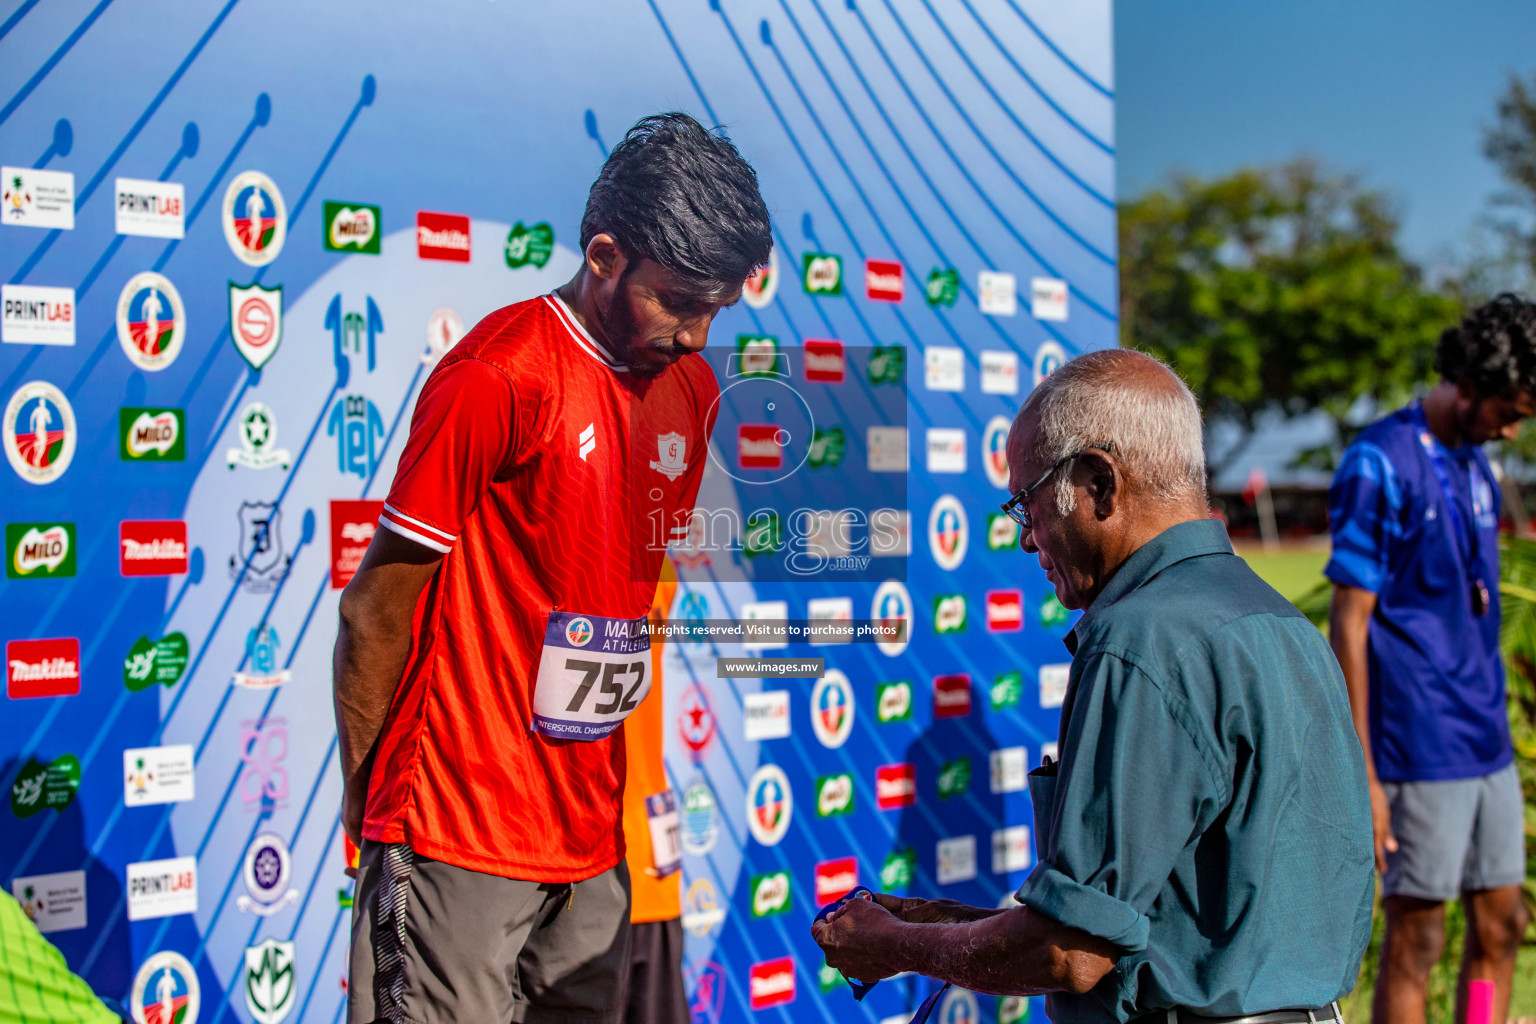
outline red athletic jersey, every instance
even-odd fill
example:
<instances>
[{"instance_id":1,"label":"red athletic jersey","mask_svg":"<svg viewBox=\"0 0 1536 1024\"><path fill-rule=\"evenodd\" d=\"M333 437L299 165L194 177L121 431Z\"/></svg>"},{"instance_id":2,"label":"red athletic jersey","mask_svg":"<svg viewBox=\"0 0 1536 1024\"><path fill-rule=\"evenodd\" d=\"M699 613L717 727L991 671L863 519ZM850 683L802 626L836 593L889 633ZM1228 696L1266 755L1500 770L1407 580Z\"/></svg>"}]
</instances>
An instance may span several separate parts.
<instances>
[{"instance_id":1,"label":"red athletic jersey","mask_svg":"<svg viewBox=\"0 0 1536 1024\"><path fill-rule=\"evenodd\" d=\"M378 842L406 842L421 855L486 873L543 882L583 880L616 865L623 855L622 802L626 758L621 729L594 742L556 739L531 731L534 689L550 611L636 619L649 613L667 538L653 539L657 511L669 522L695 502L720 388L701 357L688 355L655 379L637 379L588 335L556 296L547 296L503 308L482 320L438 365L423 387L380 525L446 555L417 605L410 657L384 726L370 784L363 835Z\"/></svg>"}]
</instances>

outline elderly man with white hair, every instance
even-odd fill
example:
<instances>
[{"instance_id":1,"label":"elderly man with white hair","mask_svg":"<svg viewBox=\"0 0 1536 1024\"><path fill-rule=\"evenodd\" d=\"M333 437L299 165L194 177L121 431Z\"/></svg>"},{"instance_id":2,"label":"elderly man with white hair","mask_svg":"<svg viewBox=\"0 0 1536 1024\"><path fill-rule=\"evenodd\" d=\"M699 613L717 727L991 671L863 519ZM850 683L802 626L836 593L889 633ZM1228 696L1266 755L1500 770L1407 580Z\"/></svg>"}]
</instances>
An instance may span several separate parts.
<instances>
[{"instance_id":1,"label":"elderly man with white hair","mask_svg":"<svg viewBox=\"0 0 1536 1024\"><path fill-rule=\"evenodd\" d=\"M1199 408L1186 386L1164 365L1143 354L1116 350L1087 354L1060 367L1032 393L1014 422L1007 447L1013 496L1005 505L1064 606L1085 611L1065 642L1074 657L1059 730L1059 758L1029 775L1038 863L1016 894L1020 906L999 910L883 894L848 902L812 928L830 966L866 983L910 970L986 994L1044 995L1053 1022L1281 1024L1340 1020L1337 1000L1352 988L1370 932L1374 878L1371 821L1363 759L1338 664L1320 633L1234 554L1223 525L1208 514Z\"/></svg>"}]
</instances>

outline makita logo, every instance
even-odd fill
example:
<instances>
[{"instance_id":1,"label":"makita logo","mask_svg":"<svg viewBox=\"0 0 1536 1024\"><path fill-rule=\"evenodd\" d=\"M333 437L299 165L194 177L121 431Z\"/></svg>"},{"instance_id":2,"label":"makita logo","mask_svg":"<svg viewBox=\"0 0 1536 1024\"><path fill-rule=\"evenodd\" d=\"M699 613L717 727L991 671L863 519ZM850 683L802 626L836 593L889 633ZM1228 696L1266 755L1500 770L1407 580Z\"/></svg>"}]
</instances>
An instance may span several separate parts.
<instances>
[{"instance_id":1,"label":"makita logo","mask_svg":"<svg viewBox=\"0 0 1536 1024\"><path fill-rule=\"evenodd\" d=\"M898 261L866 260L866 289L868 298L881 301L900 302L903 297L903 267Z\"/></svg>"},{"instance_id":2,"label":"makita logo","mask_svg":"<svg viewBox=\"0 0 1536 1024\"><path fill-rule=\"evenodd\" d=\"M1019 631L1023 627L1022 592L1015 590L988 591L986 601L987 623L989 631Z\"/></svg>"},{"instance_id":3,"label":"makita logo","mask_svg":"<svg viewBox=\"0 0 1536 1024\"><path fill-rule=\"evenodd\" d=\"M916 802L917 787L915 775L915 766L911 762L876 767L876 796L877 804L880 809L890 809L911 806Z\"/></svg>"},{"instance_id":4,"label":"makita logo","mask_svg":"<svg viewBox=\"0 0 1536 1024\"><path fill-rule=\"evenodd\" d=\"M121 573L126 576L167 575L188 572L188 554L187 529L184 521L123 521L120 525Z\"/></svg>"},{"instance_id":5,"label":"makita logo","mask_svg":"<svg viewBox=\"0 0 1536 1024\"><path fill-rule=\"evenodd\" d=\"M470 236L465 232L454 230L435 231L423 226L418 226L418 243L419 247L446 249L462 251L466 253L470 251Z\"/></svg>"},{"instance_id":6,"label":"makita logo","mask_svg":"<svg viewBox=\"0 0 1536 1024\"><path fill-rule=\"evenodd\" d=\"M795 985L794 960L790 957L783 957L775 960L753 964L750 969L749 980L749 998L751 1009L756 1010L786 1004L795 999Z\"/></svg>"},{"instance_id":7,"label":"makita logo","mask_svg":"<svg viewBox=\"0 0 1536 1024\"><path fill-rule=\"evenodd\" d=\"M6 646L7 674L7 695L12 699L63 696L79 694L80 682L78 638L54 638L49 639L9 641Z\"/></svg>"},{"instance_id":8,"label":"makita logo","mask_svg":"<svg viewBox=\"0 0 1536 1024\"><path fill-rule=\"evenodd\" d=\"M469 262L471 254L470 220L467 216L420 211L417 215L418 258L443 260L457 262Z\"/></svg>"},{"instance_id":9,"label":"makita logo","mask_svg":"<svg viewBox=\"0 0 1536 1024\"><path fill-rule=\"evenodd\" d=\"M967 717L971 712L971 691L969 674L957 674L935 677L933 684L934 718Z\"/></svg>"},{"instance_id":10,"label":"makita logo","mask_svg":"<svg viewBox=\"0 0 1536 1024\"><path fill-rule=\"evenodd\" d=\"M825 904L840 898L858 885L858 864L856 856L818 863L815 870L816 903Z\"/></svg>"},{"instance_id":11,"label":"makita logo","mask_svg":"<svg viewBox=\"0 0 1536 1024\"><path fill-rule=\"evenodd\" d=\"M778 469L782 467L783 451L779 436L782 429L772 424L743 424L738 427L738 460L742 469Z\"/></svg>"},{"instance_id":12,"label":"makita logo","mask_svg":"<svg viewBox=\"0 0 1536 1024\"><path fill-rule=\"evenodd\" d=\"M837 340L808 340L804 342L803 350L805 377L809 382L842 383L846 375L846 361L842 342Z\"/></svg>"}]
</instances>

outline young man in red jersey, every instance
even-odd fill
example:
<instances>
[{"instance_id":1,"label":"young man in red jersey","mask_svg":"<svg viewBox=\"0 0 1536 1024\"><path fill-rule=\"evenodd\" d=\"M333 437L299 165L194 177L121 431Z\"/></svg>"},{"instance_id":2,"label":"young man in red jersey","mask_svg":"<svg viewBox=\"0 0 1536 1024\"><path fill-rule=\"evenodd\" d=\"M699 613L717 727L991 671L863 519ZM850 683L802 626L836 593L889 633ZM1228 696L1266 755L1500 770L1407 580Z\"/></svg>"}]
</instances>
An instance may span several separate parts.
<instances>
[{"instance_id":1,"label":"young man in red jersey","mask_svg":"<svg viewBox=\"0 0 1536 1024\"><path fill-rule=\"evenodd\" d=\"M686 514L697 495L719 388L700 352L716 312L737 300L746 277L770 257L770 224L754 173L728 140L681 113L643 118L614 149L590 192L580 231L584 262L574 278L552 294L504 308L485 318L440 362L424 385L376 537L344 595L334 663L335 704L344 778L343 826L362 847L350 958L349 1022L445 1024L512 1021L596 1024L614 1019L629 942L629 891L622 826L625 751L619 726L649 690L650 660L644 626L665 551L647 535L652 516Z\"/></svg>"}]
</instances>

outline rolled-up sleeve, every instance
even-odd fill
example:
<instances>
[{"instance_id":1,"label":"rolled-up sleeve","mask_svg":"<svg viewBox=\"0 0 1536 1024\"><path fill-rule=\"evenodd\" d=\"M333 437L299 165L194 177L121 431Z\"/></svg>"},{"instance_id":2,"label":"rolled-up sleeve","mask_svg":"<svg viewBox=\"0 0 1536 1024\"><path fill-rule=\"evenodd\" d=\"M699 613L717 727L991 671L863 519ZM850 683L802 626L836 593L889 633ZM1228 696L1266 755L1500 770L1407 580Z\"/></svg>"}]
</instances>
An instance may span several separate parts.
<instances>
[{"instance_id":1,"label":"rolled-up sleeve","mask_svg":"<svg viewBox=\"0 0 1536 1024\"><path fill-rule=\"evenodd\" d=\"M1390 546L1401 533L1399 521L1404 502L1402 488L1392 463L1383 450L1373 444L1358 441L1346 450L1329 490L1328 507L1332 548L1324 574L1331 581L1375 593L1379 592L1387 576Z\"/></svg>"},{"instance_id":2,"label":"rolled-up sleeve","mask_svg":"<svg viewBox=\"0 0 1536 1024\"><path fill-rule=\"evenodd\" d=\"M1218 765L1195 745L1188 723L1189 708L1171 700L1151 677L1122 657L1102 652L1090 657L1076 683L1050 808L1036 806L1037 827L1046 822L1049 836L1041 860L1016 894L1019 901L1063 924L1103 938L1129 954L1146 948L1150 926L1148 914L1183 851L1213 819L1227 800Z\"/></svg>"}]
</instances>

